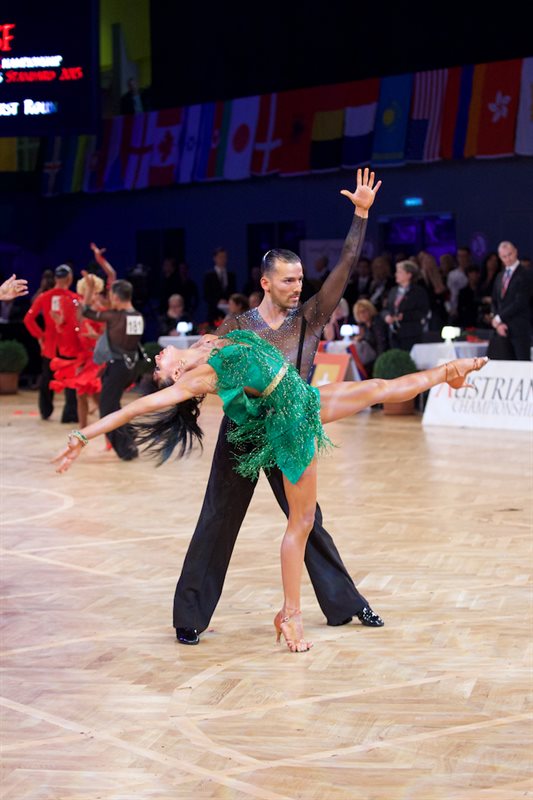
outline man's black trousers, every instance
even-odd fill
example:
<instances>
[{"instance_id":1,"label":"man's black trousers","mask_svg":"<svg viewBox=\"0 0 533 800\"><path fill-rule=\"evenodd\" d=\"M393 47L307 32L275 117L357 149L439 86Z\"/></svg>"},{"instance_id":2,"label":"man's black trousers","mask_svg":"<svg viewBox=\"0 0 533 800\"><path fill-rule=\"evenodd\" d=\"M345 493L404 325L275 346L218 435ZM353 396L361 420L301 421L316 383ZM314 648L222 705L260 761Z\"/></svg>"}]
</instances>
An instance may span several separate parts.
<instances>
[{"instance_id":1,"label":"man's black trousers","mask_svg":"<svg viewBox=\"0 0 533 800\"><path fill-rule=\"evenodd\" d=\"M206 492L200 516L187 552L175 593L173 621L175 627L191 627L201 632L207 628L220 597L235 542L257 483L240 476L234 471L235 458L226 437L228 418L224 417L217 442ZM317 504L314 527L307 541L305 563L319 604L329 624L340 624L361 611L369 603L357 590L343 563L331 537L323 527L321 510ZM288 510L281 472L276 469L269 472L268 479L279 505L287 516Z\"/></svg>"}]
</instances>

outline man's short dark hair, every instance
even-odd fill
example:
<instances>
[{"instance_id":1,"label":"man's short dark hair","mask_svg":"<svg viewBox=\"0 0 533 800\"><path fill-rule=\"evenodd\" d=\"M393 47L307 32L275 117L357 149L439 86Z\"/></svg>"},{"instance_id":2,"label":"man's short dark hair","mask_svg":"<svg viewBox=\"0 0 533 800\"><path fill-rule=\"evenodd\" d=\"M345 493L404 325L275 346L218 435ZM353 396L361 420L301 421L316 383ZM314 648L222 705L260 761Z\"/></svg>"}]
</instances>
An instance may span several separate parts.
<instances>
[{"instance_id":1,"label":"man's short dark hair","mask_svg":"<svg viewBox=\"0 0 533 800\"><path fill-rule=\"evenodd\" d=\"M64 278L72 275L72 271L71 267L67 264L61 264L55 268L54 275L58 278Z\"/></svg>"},{"instance_id":2,"label":"man's short dark hair","mask_svg":"<svg viewBox=\"0 0 533 800\"><path fill-rule=\"evenodd\" d=\"M226 247L222 246L218 246L214 248L213 253L213 257L214 257L220 253L225 252L223 253L227 253L227 251Z\"/></svg>"},{"instance_id":3,"label":"man's short dark hair","mask_svg":"<svg viewBox=\"0 0 533 800\"><path fill-rule=\"evenodd\" d=\"M123 302L131 301L133 294L133 288L132 284L128 281L121 279L114 281L111 287L111 292L116 295L119 300Z\"/></svg>"},{"instance_id":4,"label":"man's short dark hair","mask_svg":"<svg viewBox=\"0 0 533 800\"><path fill-rule=\"evenodd\" d=\"M300 263L300 257L291 250L277 248L279 249L271 249L264 254L261 264L261 275L271 274L275 267L276 259L288 263Z\"/></svg>"}]
</instances>

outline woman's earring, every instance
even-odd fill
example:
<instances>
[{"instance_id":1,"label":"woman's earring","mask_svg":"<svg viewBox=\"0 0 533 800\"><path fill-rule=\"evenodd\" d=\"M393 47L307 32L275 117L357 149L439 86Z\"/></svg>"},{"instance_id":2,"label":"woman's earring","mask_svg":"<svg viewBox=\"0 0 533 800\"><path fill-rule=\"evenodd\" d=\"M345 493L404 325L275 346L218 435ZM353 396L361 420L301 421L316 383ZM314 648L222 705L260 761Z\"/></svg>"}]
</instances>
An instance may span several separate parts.
<instances>
[{"instance_id":1,"label":"woman's earring","mask_svg":"<svg viewBox=\"0 0 533 800\"><path fill-rule=\"evenodd\" d=\"M177 362L176 367L174 371L173 376L174 381L178 380L178 379L181 375L185 367L186 362L183 360L181 360Z\"/></svg>"}]
</instances>

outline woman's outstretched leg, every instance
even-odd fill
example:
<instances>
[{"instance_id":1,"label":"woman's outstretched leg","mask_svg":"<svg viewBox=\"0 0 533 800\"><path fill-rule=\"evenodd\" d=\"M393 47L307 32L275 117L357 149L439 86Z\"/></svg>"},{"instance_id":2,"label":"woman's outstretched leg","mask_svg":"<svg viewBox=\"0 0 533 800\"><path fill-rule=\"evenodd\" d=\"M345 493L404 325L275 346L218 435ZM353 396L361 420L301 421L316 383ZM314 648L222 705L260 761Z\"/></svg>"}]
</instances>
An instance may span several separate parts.
<instances>
[{"instance_id":1,"label":"woman's outstretched leg","mask_svg":"<svg viewBox=\"0 0 533 800\"><path fill-rule=\"evenodd\" d=\"M456 359L455 360L434 368L406 375L392 380L372 379L366 381L334 383L320 387L321 411L321 419L324 424L352 415L374 404L385 402L400 402L411 399L439 383L448 382L454 389L464 385L465 378L470 372L480 370L487 362L488 358Z\"/></svg>"},{"instance_id":2,"label":"woman's outstretched leg","mask_svg":"<svg viewBox=\"0 0 533 800\"><path fill-rule=\"evenodd\" d=\"M301 581L306 543L314 522L316 506L317 464L314 458L297 483L293 484L284 477L284 486L289 508L287 527L281 545L281 567L284 597L283 607L274 620L278 641L282 632L290 652L300 652L308 650L312 644L304 639L300 602Z\"/></svg>"}]
</instances>

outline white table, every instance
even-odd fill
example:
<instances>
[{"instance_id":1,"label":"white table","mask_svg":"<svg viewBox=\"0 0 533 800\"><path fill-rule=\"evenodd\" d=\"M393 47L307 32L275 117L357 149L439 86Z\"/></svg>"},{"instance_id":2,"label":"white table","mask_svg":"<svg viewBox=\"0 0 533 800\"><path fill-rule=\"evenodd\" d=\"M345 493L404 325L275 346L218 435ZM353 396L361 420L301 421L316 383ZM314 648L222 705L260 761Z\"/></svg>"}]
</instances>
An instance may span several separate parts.
<instances>
[{"instance_id":1,"label":"white table","mask_svg":"<svg viewBox=\"0 0 533 800\"><path fill-rule=\"evenodd\" d=\"M486 354L488 346L488 341L477 343L462 341L455 342L423 343L412 346L410 353L418 369L428 369L438 365L439 361L448 361L458 358L479 357Z\"/></svg>"},{"instance_id":2,"label":"white table","mask_svg":"<svg viewBox=\"0 0 533 800\"><path fill-rule=\"evenodd\" d=\"M162 347L173 346L179 349L186 349L200 340L201 336L199 335L180 335L176 336L160 336L157 343Z\"/></svg>"}]
</instances>

